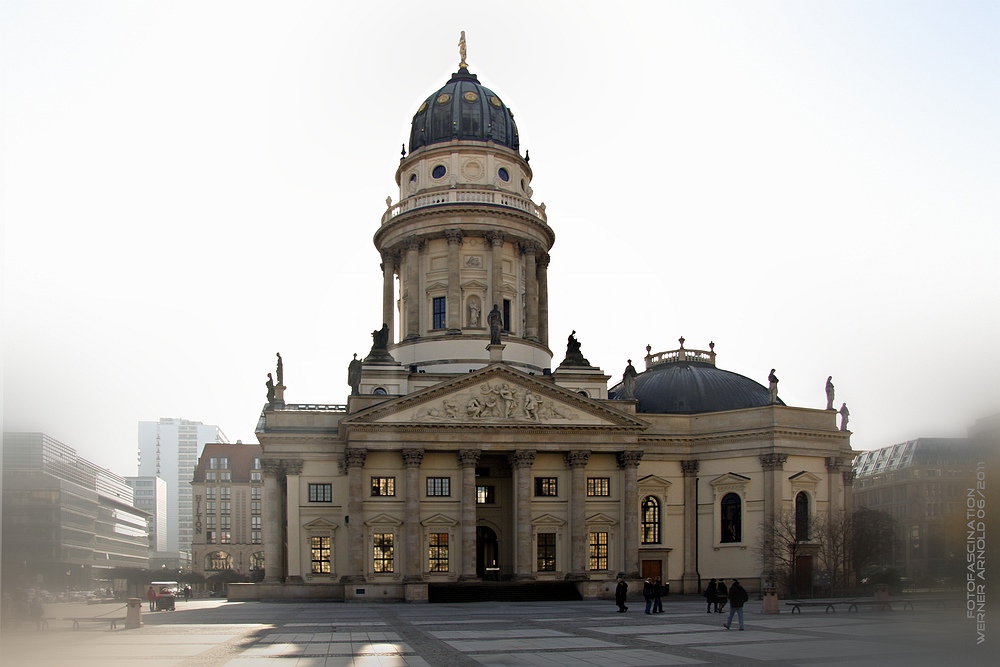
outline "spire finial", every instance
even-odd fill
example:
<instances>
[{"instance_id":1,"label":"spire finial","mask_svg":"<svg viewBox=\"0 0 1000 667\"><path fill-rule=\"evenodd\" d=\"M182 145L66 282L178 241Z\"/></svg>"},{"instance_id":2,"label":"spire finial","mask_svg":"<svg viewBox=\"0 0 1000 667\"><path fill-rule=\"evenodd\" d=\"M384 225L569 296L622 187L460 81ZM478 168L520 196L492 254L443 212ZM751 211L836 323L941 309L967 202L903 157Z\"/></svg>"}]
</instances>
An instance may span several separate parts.
<instances>
[{"instance_id":1,"label":"spire finial","mask_svg":"<svg viewBox=\"0 0 1000 667\"><path fill-rule=\"evenodd\" d=\"M468 69L468 65L466 61L467 54L465 33L464 29L461 33L459 43L458 43L460 55L459 69Z\"/></svg>"}]
</instances>

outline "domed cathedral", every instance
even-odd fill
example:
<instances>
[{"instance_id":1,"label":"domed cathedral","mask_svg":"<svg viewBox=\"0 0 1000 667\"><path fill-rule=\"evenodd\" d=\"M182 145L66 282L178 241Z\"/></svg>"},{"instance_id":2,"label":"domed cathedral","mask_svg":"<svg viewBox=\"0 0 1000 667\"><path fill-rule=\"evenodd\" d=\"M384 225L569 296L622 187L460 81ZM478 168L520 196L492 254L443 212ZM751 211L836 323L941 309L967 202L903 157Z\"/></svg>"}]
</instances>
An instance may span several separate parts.
<instances>
[{"instance_id":1,"label":"domed cathedral","mask_svg":"<svg viewBox=\"0 0 1000 667\"><path fill-rule=\"evenodd\" d=\"M230 586L230 598L312 597L351 600L441 600L527 598L613 598L616 579L625 578L637 592L644 577L661 577L672 593L697 594L709 577L737 577L752 591L779 577L784 554L766 556L757 546L790 514L796 528L795 577L804 581L820 570L820 544L810 527L849 510L852 450L845 420L839 429L830 384L827 409L789 407L779 399L775 372L766 385L717 367L714 342L705 351L686 348L647 353L641 373L629 362L621 379L608 391L610 376L588 362L574 331L567 336L561 362L554 366L549 335L547 273L555 237L544 208L533 201L528 155L521 156L517 126L508 105L477 79L465 62L463 33L459 71L417 107L396 175L398 201L390 200L373 236L383 272L382 321L372 333L371 352L348 363L349 398L344 406L288 402L280 363L256 432L263 449L261 509L265 562L263 583Z\"/></svg>"}]
</instances>

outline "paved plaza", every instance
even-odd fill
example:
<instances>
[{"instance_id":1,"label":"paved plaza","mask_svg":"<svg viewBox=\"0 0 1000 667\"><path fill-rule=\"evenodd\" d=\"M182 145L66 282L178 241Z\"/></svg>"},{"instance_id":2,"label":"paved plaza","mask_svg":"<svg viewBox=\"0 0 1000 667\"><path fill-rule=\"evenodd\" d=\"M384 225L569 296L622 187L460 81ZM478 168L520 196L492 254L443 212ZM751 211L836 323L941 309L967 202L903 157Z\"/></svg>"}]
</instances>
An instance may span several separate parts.
<instances>
[{"instance_id":1,"label":"paved plaza","mask_svg":"<svg viewBox=\"0 0 1000 667\"><path fill-rule=\"evenodd\" d=\"M672 597L664 603L665 614L643 615L642 601L631 601L629 612L620 615L611 601L439 604L307 602L229 602L222 600L180 601L176 612L143 613L143 628L110 630L110 623L85 623L75 631L66 619L75 616L125 616L122 605L50 605L46 611L51 620L49 629L39 631L33 626L5 630L0 645L0 666L13 667L140 665L147 667L310 667L538 666L615 667L621 665L826 665L830 667L904 665L953 666L997 664L995 650L975 645L975 628L961 610L865 611L828 614L820 608L809 608L801 614L760 615L760 602L749 602L746 612L746 631L724 630L722 614L706 614L702 600Z\"/></svg>"}]
</instances>

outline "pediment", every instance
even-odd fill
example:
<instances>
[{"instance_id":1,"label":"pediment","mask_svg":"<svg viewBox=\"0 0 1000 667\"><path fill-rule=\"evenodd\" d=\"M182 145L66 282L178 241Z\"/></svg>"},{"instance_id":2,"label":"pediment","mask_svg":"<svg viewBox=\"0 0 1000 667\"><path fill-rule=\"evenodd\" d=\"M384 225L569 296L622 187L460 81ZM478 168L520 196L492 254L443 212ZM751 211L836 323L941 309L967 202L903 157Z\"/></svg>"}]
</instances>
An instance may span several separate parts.
<instances>
[{"instance_id":1,"label":"pediment","mask_svg":"<svg viewBox=\"0 0 1000 667\"><path fill-rule=\"evenodd\" d=\"M531 521L532 526L537 527L556 527L565 525L566 521L551 514L545 514L536 518Z\"/></svg>"},{"instance_id":2,"label":"pediment","mask_svg":"<svg viewBox=\"0 0 1000 667\"><path fill-rule=\"evenodd\" d=\"M672 483L668 480L662 477L655 475L648 475L638 480L638 486L642 494L656 494L666 497Z\"/></svg>"},{"instance_id":3,"label":"pediment","mask_svg":"<svg viewBox=\"0 0 1000 667\"><path fill-rule=\"evenodd\" d=\"M822 480L820 477L808 471L802 471L788 478L791 482L794 490L805 489L815 489Z\"/></svg>"},{"instance_id":4,"label":"pediment","mask_svg":"<svg viewBox=\"0 0 1000 667\"><path fill-rule=\"evenodd\" d=\"M442 526L440 525L454 526L459 525L460 522L452 518L440 513L438 513L421 521L421 525L425 526Z\"/></svg>"},{"instance_id":5,"label":"pediment","mask_svg":"<svg viewBox=\"0 0 1000 667\"><path fill-rule=\"evenodd\" d=\"M340 423L346 427L382 425L386 426L469 427L484 426L492 429L533 427L610 428L642 431L647 425L644 421L605 406L599 402L502 364L493 364L477 371L385 402L347 418Z\"/></svg>"},{"instance_id":6,"label":"pediment","mask_svg":"<svg viewBox=\"0 0 1000 667\"><path fill-rule=\"evenodd\" d=\"M741 485L746 485L750 480L750 478L734 473L728 472L710 481L710 485L714 487L722 485L730 485L734 484Z\"/></svg>"},{"instance_id":7,"label":"pediment","mask_svg":"<svg viewBox=\"0 0 1000 667\"><path fill-rule=\"evenodd\" d=\"M318 531L335 530L339 527L337 525L323 518L317 518L303 525L303 529L311 531Z\"/></svg>"},{"instance_id":8,"label":"pediment","mask_svg":"<svg viewBox=\"0 0 1000 667\"><path fill-rule=\"evenodd\" d=\"M366 526L382 526L387 525L400 526L403 522L399 519L384 513L381 513L364 522Z\"/></svg>"},{"instance_id":9,"label":"pediment","mask_svg":"<svg viewBox=\"0 0 1000 667\"><path fill-rule=\"evenodd\" d=\"M591 525L598 524L615 525L618 523L617 519L604 513L597 513L592 515L586 519L586 524Z\"/></svg>"}]
</instances>

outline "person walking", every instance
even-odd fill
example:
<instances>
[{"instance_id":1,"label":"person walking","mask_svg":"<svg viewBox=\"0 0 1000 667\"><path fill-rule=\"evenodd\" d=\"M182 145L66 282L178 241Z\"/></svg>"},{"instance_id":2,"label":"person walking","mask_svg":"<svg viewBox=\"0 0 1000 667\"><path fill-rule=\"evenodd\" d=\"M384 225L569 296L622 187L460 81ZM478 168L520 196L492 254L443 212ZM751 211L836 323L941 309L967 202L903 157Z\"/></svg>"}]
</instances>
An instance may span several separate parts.
<instances>
[{"instance_id":1,"label":"person walking","mask_svg":"<svg viewBox=\"0 0 1000 667\"><path fill-rule=\"evenodd\" d=\"M618 607L618 613L623 613L629 609L625 604L627 597L628 584L621 578L619 577L615 591L615 600Z\"/></svg>"},{"instance_id":2,"label":"person walking","mask_svg":"<svg viewBox=\"0 0 1000 667\"><path fill-rule=\"evenodd\" d=\"M733 618L734 614L738 614L739 630L744 630L744 621L743 606L748 601L749 597L744 588L739 584L738 580L733 579L731 587L729 589L729 599L730 609L728 618L724 626L729 631Z\"/></svg>"},{"instance_id":3,"label":"person walking","mask_svg":"<svg viewBox=\"0 0 1000 667\"><path fill-rule=\"evenodd\" d=\"M653 607L653 613L663 613L662 602L661 598L665 591L660 577L657 577L654 582L654 587L653 594L654 598Z\"/></svg>"},{"instance_id":4,"label":"person walking","mask_svg":"<svg viewBox=\"0 0 1000 667\"><path fill-rule=\"evenodd\" d=\"M717 586L717 598L715 611L722 614L728 599L728 591L723 579L719 579Z\"/></svg>"},{"instance_id":5,"label":"person walking","mask_svg":"<svg viewBox=\"0 0 1000 667\"><path fill-rule=\"evenodd\" d=\"M147 592L146 596L149 603L149 612L155 611L156 592L152 586L150 586Z\"/></svg>"},{"instance_id":6,"label":"person walking","mask_svg":"<svg viewBox=\"0 0 1000 667\"><path fill-rule=\"evenodd\" d=\"M649 615L652 613L652 609L654 598L654 586L652 580L649 578L645 578L643 586L643 596L645 600L645 614Z\"/></svg>"},{"instance_id":7,"label":"person walking","mask_svg":"<svg viewBox=\"0 0 1000 667\"><path fill-rule=\"evenodd\" d=\"M707 613L713 613L717 608L717 580L713 577L710 581L703 594L707 601Z\"/></svg>"}]
</instances>

